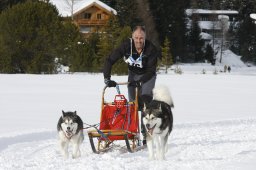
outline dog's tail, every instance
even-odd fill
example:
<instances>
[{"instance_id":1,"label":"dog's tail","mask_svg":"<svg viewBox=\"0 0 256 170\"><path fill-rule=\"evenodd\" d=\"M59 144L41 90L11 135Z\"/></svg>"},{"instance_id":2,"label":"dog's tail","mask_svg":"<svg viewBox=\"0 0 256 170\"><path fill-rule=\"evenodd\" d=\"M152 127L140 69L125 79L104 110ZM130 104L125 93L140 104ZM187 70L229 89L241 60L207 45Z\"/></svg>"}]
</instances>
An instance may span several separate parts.
<instances>
[{"instance_id":1,"label":"dog's tail","mask_svg":"<svg viewBox=\"0 0 256 170\"><path fill-rule=\"evenodd\" d=\"M171 106L172 107L174 107L174 104L169 90L167 86L163 85L160 85L156 86L153 90L153 99L159 101L164 102Z\"/></svg>"}]
</instances>

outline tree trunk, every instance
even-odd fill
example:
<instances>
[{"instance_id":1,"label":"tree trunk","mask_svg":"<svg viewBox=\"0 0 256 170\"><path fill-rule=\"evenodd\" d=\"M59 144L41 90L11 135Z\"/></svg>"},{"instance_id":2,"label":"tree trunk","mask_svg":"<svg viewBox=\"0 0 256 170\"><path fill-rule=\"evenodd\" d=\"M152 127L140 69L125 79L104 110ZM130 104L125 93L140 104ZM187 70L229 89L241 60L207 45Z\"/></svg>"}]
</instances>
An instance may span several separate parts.
<instances>
[{"instance_id":1,"label":"tree trunk","mask_svg":"<svg viewBox=\"0 0 256 170\"><path fill-rule=\"evenodd\" d=\"M140 18L141 18L146 28L146 36L148 40L150 40L160 51L160 44L157 30L156 29L154 19L151 13L148 0L136 0L137 2L137 13Z\"/></svg>"}]
</instances>

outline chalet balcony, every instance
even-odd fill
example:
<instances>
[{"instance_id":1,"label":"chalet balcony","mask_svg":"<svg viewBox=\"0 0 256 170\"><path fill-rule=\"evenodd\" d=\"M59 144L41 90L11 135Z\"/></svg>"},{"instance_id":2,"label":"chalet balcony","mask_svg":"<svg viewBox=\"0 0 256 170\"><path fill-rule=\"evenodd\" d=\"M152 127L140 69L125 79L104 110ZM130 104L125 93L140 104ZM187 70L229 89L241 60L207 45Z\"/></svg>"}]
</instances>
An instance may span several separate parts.
<instances>
[{"instance_id":1,"label":"chalet balcony","mask_svg":"<svg viewBox=\"0 0 256 170\"><path fill-rule=\"evenodd\" d=\"M75 20L76 23L81 26L81 25L84 26L93 26L91 25L96 26L101 26L106 24L108 20L95 20L97 19L94 20L90 19L92 20L85 19L81 19L79 20Z\"/></svg>"}]
</instances>

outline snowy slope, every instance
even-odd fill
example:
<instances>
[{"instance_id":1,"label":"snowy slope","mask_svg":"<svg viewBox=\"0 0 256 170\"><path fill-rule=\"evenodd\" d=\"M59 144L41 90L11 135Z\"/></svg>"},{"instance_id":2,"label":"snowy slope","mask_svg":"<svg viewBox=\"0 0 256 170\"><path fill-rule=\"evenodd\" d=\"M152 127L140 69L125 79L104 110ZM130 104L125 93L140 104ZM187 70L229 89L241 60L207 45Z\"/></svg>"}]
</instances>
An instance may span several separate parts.
<instances>
[{"instance_id":1,"label":"snowy slope","mask_svg":"<svg viewBox=\"0 0 256 170\"><path fill-rule=\"evenodd\" d=\"M129 153L123 148L119 148L104 154L94 154L89 147L90 146L87 136L81 148L83 154L81 158L73 160L71 158L67 161L62 158L57 150L56 140L54 132L49 132L33 133L26 135L17 136L10 138L5 138L6 142L12 140L16 142L1 152L0 165L2 169L86 169L90 170L99 169L113 169L117 170L124 169L138 170L157 169L178 169L182 170L201 169L244 169L255 169L256 145L256 135L255 131L256 125L256 119L240 119L236 120L230 120L213 122L177 124L168 143L169 151L166 156L167 161L148 161L147 154L147 150L139 151L135 153ZM5 139L1 137L1 142ZM22 139L22 136L28 140Z\"/></svg>"},{"instance_id":2,"label":"snowy slope","mask_svg":"<svg viewBox=\"0 0 256 170\"><path fill-rule=\"evenodd\" d=\"M216 65L228 65L232 67L234 66L235 67L243 67L247 66L241 61L241 56L238 56L231 51L229 50L224 50L222 53L222 59L220 64L220 61L221 53L219 52L216 57Z\"/></svg>"},{"instance_id":3,"label":"snowy slope","mask_svg":"<svg viewBox=\"0 0 256 170\"><path fill-rule=\"evenodd\" d=\"M255 103L256 91L256 67L245 67L236 56L228 52L224 54L223 62L213 66L204 63L198 64L178 64L184 74L178 75L173 72L174 66L170 69L168 74L158 73L157 84L164 84L169 87L175 104L173 111L174 119L174 127L168 142L169 149L165 161L149 161L147 149L141 150L135 153L128 153L123 141L116 143L114 149L104 154L94 154L91 149L85 129L85 139L81 147L82 155L79 159L70 159L66 160L60 155L57 144L57 133L56 128L58 119L61 114L61 110L72 111L76 110L85 123L94 124L99 122L100 116L101 93L104 85L102 74L90 74L84 73L49 75L9 74L0 74L0 104L1 108L0 131L0 170L18 170L22 169L31 170L65 169L108 170L118 170L122 169L129 170L168 170L172 169L183 170L254 170L256 166L256 107ZM116 90L112 88L106 92L107 100L112 100ZM225 64L233 66L230 74L221 72ZM127 76L112 76L115 81L122 82L126 81ZM125 95L127 91L125 86L120 88ZM214 70L218 70L218 74L213 74ZM203 68L207 74L202 74Z\"/></svg>"},{"instance_id":4,"label":"snowy slope","mask_svg":"<svg viewBox=\"0 0 256 170\"><path fill-rule=\"evenodd\" d=\"M91 124L98 123L100 110L101 90L103 86L102 74L73 74L51 75L0 75L1 83L0 93L1 117L0 122L2 126L0 130L0 169L114 169L118 170L123 169L198 169L254 169L256 165L256 135L255 131L256 123L255 105L254 101L256 94L255 88L256 84L255 76L248 75L241 69L239 71L244 75L221 73L215 75L211 73L203 75L198 69L188 74L178 75L172 73L158 75L157 84L165 84L169 86L175 103L174 114L174 129L168 142L169 150L166 156L167 161L149 161L147 157L147 149L133 153L128 153L124 147L124 143L117 143L121 145L108 153L97 155L92 153L87 135L85 130L85 140L82 146L82 157L75 160L69 158L67 162L63 159L58 151L56 125L62 110L76 110L85 122ZM126 76L113 76L113 79L121 82L126 81ZM122 92L126 92L125 87Z\"/></svg>"}]
</instances>

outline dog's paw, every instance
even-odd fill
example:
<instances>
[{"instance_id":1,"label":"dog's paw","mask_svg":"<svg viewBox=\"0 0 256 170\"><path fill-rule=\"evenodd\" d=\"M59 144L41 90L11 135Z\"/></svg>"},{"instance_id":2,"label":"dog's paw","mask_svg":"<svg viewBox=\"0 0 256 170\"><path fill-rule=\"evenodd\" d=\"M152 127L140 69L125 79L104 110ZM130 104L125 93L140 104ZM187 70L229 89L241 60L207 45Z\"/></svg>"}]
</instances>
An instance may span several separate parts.
<instances>
[{"instance_id":1,"label":"dog's paw","mask_svg":"<svg viewBox=\"0 0 256 170\"><path fill-rule=\"evenodd\" d=\"M80 151L78 151L78 152L74 154L73 152L72 157L74 159L75 159L81 156Z\"/></svg>"},{"instance_id":2,"label":"dog's paw","mask_svg":"<svg viewBox=\"0 0 256 170\"><path fill-rule=\"evenodd\" d=\"M157 160L163 161L161 160L166 160L165 156L163 155L159 155L157 156Z\"/></svg>"},{"instance_id":3,"label":"dog's paw","mask_svg":"<svg viewBox=\"0 0 256 170\"><path fill-rule=\"evenodd\" d=\"M62 153L62 156L65 158L63 159L68 159L69 156L68 153Z\"/></svg>"},{"instance_id":4,"label":"dog's paw","mask_svg":"<svg viewBox=\"0 0 256 170\"><path fill-rule=\"evenodd\" d=\"M75 159L80 157L80 155L72 155L72 158Z\"/></svg>"},{"instance_id":5,"label":"dog's paw","mask_svg":"<svg viewBox=\"0 0 256 170\"><path fill-rule=\"evenodd\" d=\"M155 160L155 159L154 155L149 155L149 160Z\"/></svg>"},{"instance_id":6,"label":"dog's paw","mask_svg":"<svg viewBox=\"0 0 256 170\"><path fill-rule=\"evenodd\" d=\"M60 150L60 154L66 159L68 159L69 155L68 156L68 152L63 151L65 150Z\"/></svg>"}]
</instances>

